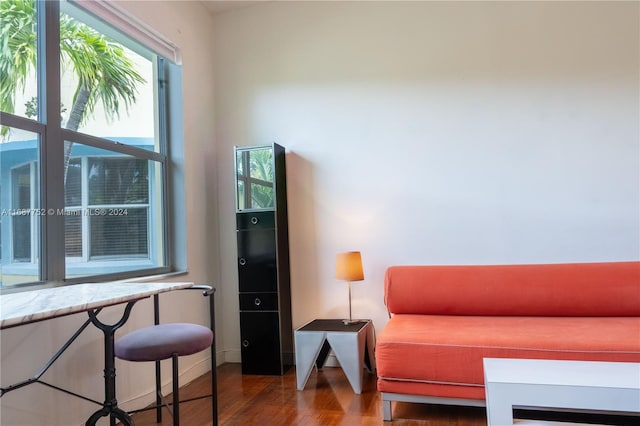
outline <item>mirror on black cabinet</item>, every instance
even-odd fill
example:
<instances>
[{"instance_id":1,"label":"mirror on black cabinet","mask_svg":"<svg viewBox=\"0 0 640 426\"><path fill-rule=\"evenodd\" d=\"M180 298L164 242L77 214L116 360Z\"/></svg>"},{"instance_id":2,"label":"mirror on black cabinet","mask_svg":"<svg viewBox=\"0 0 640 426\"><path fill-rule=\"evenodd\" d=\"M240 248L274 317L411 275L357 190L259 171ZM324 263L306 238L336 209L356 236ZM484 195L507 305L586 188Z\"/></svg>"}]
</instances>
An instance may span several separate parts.
<instances>
[{"instance_id":1,"label":"mirror on black cabinet","mask_svg":"<svg viewBox=\"0 0 640 426\"><path fill-rule=\"evenodd\" d=\"M270 145L265 147L241 148L236 148L236 207L238 211L249 210L274 209L275 205L274 176L274 166L273 149Z\"/></svg>"}]
</instances>

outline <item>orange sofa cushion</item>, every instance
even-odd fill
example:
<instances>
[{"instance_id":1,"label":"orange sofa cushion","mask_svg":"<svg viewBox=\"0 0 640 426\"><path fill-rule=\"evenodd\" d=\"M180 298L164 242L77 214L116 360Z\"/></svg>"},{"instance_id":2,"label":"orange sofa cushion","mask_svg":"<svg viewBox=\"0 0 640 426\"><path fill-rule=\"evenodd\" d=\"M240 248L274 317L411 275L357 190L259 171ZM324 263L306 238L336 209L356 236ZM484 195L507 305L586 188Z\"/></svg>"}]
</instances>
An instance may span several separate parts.
<instances>
[{"instance_id":1,"label":"orange sofa cushion","mask_svg":"<svg viewBox=\"0 0 640 426\"><path fill-rule=\"evenodd\" d=\"M393 316L377 338L376 353L379 391L461 398L484 399L482 358L532 358L607 361L625 361L640 362L640 317L534 317L418 315L405 314Z\"/></svg>"},{"instance_id":2,"label":"orange sofa cushion","mask_svg":"<svg viewBox=\"0 0 640 426\"><path fill-rule=\"evenodd\" d=\"M385 280L385 304L391 314L477 315L558 316L640 316L640 262L610 262L604 263L525 265L425 266L392 266L387 269Z\"/></svg>"}]
</instances>

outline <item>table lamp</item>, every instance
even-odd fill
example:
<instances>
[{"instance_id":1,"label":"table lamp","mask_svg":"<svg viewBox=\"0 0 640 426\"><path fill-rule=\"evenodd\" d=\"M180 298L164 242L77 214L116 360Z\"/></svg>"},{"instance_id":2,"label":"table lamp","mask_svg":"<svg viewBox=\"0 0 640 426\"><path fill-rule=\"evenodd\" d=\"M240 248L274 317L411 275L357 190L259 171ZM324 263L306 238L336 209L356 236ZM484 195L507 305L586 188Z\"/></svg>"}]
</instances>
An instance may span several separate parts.
<instances>
[{"instance_id":1,"label":"table lamp","mask_svg":"<svg viewBox=\"0 0 640 426\"><path fill-rule=\"evenodd\" d=\"M340 280L347 281L349 290L349 319L342 320L345 325L353 324L359 322L352 319L351 300L351 281L362 281L364 278L361 255L360 251L353 251L351 252L346 252L337 254L336 261L336 279Z\"/></svg>"}]
</instances>

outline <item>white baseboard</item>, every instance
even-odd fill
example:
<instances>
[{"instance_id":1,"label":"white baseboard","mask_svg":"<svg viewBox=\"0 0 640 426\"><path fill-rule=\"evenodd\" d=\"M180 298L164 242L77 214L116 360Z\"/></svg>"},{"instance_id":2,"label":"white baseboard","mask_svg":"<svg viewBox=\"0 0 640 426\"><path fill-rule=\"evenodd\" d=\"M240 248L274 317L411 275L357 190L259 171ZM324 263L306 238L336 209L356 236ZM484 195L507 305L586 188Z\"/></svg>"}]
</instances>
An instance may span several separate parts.
<instances>
[{"instance_id":1,"label":"white baseboard","mask_svg":"<svg viewBox=\"0 0 640 426\"><path fill-rule=\"evenodd\" d=\"M236 363L241 363L241 352L238 348L238 350L230 350L224 351L219 359L223 359L223 362Z\"/></svg>"}]
</instances>

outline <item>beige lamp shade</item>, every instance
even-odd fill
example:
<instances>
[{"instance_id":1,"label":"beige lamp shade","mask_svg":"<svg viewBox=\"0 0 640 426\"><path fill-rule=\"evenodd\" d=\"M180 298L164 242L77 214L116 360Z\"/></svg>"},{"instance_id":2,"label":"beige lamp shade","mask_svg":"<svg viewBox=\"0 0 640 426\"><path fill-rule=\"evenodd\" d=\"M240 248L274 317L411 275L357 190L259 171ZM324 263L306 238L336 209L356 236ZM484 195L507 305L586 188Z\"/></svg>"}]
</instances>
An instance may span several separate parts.
<instances>
[{"instance_id":1,"label":"beige lamp shade","mask_svg":"<svg viewBox=\"0 0 640 426\"><path fill-rule=\"evenodd\" d=\"M361 253L358 251L353 251L351 252L346 252L337 254L336 259L336 279L351 282L364 280L363 268L362 266Z\"/></svg>"}]
</instances>

